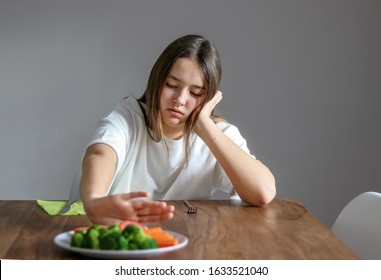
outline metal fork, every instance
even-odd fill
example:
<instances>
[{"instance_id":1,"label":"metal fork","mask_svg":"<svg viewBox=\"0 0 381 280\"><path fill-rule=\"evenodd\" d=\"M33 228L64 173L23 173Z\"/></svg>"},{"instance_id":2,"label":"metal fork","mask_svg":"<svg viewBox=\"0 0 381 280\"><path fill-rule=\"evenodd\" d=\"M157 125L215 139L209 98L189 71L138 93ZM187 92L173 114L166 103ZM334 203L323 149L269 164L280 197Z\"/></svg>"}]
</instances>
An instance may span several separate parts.
<instances>
[{"instance_id":1,"label":"metal fork","mask_svg":"<svg viewBox=\"0 0 381 280\"><path fill-rule=\"evenodd\" d=\"M74 177L72 183L69 198L67 203L63 209L59 212L59 215L65 214L67 212L71 209L71 205L76 201L80 199L79 186L79 181L81 173L79 171Z\"/></svg>"},{"instance_id":2,"label":"metal fork","mask_svg":"<svg viewBox=\"0 0 381 280\"><path fill-rule=\"evenodd\" d=\"M192 213L196 213L197 211L197 207L191 205L189 201L188 200L184 200L184 204L188 207L187 212L188 214Z\"/></svg>"}]
</instances>

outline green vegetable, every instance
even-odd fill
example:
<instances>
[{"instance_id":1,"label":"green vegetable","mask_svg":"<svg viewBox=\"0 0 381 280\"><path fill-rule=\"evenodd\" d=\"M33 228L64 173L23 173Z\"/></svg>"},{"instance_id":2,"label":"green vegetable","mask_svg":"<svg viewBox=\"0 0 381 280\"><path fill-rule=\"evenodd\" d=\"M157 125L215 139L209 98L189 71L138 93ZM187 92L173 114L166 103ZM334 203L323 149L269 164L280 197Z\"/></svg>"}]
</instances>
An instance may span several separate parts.
<instances>
[{"instance_id":1,"label":"green vegetable","mask_svg":"<svg viewBox=\"0 0 381 280\"><path fill-rule=\"evenodd\" d=\"M71 246L76 247L82 247L83 242L84 238L84 233L81 231L79 231L75 233L74 234L72 237L71 242Z\"/></svg>"},{"instance_id":2,"label":"green vegetable","mask_svg":"<svg viewBox=\"0 0 381 280\"><path fill-rule=\"evenodd\" d=\"M156 241L151 237L147 235L146 236L142 241L141 241L139 245L138 245L140 249L151 249L158 248L158 245Z\"/></svg>"},{"instance_id":3,"label":"green vegetable","mask_svg":"<svg viewBox=\"0 0 381 280\"><path fill-rule=\"evenodd\" d=\"M100 237L100 247L101 249L112 250L128 250L128 240L123 236L122 232L118 226L112 226L108 228L104 231L104 232Z\"/></svg>"},{"instance_id":4,"label":"green vegetable","mask_svg":"<svg viewBox=\"0 0 381 280\"><path fill-rule=\"evenodd\" d=\"M93 225L86 231L79 231L73 234L71 241L71 246L83 248L111 250L128 250L147 249L158 248L157 242L151 237L144 233L144 232L140 227L133 225L128 226L122 231L118 225L114 225L107 228L102 227L98 225Z\"/></svg>"},{"instance_id":5,"label":"green vegetable","mask_svg":"<svg viewBox=\"0 0 381 280\"><path fill-rule=\"evenodd\" d=\"M141 228L134 225L129 225L123 230L123 234L127 239L129 242L129 248L130 250L135 249L149 249L158 248L158 246L155 240L151 237L145 234L143 230Z\"/></svg>"},{"instance_id":6,"label":"green vegetable","mask_svg":"<svg viewBox=\"0 0 381 280\"><path fill-rule=\"evenodd\" d=\"M99 243L99 237L102 231L101 227L98 225L94 225L88 229L85 234L84 237L82 245L83 248L94 249L98 249L100 248Z\"/></svg>"}]
</instances>

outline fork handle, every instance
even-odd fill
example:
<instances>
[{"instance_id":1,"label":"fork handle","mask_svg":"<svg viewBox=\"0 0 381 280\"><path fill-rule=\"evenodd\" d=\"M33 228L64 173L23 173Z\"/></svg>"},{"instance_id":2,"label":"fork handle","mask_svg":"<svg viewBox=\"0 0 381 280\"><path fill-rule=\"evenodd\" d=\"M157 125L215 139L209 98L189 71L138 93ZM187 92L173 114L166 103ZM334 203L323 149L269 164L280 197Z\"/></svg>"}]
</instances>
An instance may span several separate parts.
<instances>
[{"instance_id":1,"label":"fork handle","mask_svg":"<svg viewBox=\"0 0 381 280\"><path fill-rule=\"evenodd\" d=\"M184 200L184 204L191 208L193 207L189 202L188 200Z\"/></svg>"}]
</instances>

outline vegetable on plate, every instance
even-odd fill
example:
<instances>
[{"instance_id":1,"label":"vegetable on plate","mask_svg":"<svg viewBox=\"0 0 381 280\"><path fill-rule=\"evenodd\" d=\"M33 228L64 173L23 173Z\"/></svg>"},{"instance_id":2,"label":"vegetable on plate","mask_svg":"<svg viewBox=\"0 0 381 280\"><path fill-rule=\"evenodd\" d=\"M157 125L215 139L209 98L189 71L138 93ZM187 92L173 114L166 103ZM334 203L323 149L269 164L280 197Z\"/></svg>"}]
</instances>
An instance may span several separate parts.
<instances>
[{"instance_id":1,"label":"vegetable on plate","mask_svg":"<svg viewBox=\"0 0 381 280\"><path fill-rule=\"evenodd\" d=\"M167 232L163 231L160 227L148 228L136 222L124 221L118 225L108 226L108 227L95 224L90 227L85 227L75 228L71 240L71 246L75 247L91 249L112 250L129 250L152 249L176 245L179 241Z\"/></svg>"}]
</instances>

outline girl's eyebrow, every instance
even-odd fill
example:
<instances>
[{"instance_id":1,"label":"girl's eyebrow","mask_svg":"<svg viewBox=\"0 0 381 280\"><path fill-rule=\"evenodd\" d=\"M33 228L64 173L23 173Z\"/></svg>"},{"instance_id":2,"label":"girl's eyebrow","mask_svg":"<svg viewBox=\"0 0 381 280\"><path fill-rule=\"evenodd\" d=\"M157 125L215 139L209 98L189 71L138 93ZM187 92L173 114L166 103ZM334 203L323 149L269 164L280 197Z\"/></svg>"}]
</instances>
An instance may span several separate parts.
<instances>
[{"instance_id":1,"label":"girl's eyebrow","mask_svg":"<svg viewBox=\"0 0 381 280\"><path fill-rule=\"evenodd\" d=\"M169 78L179 82L182 82L182 80L171 74L169 74L168 77ZM198 89L205 89L205 88L204 86L196 85L192 85L192 87L194 87Z\"/></svg>"}]
</instances>

